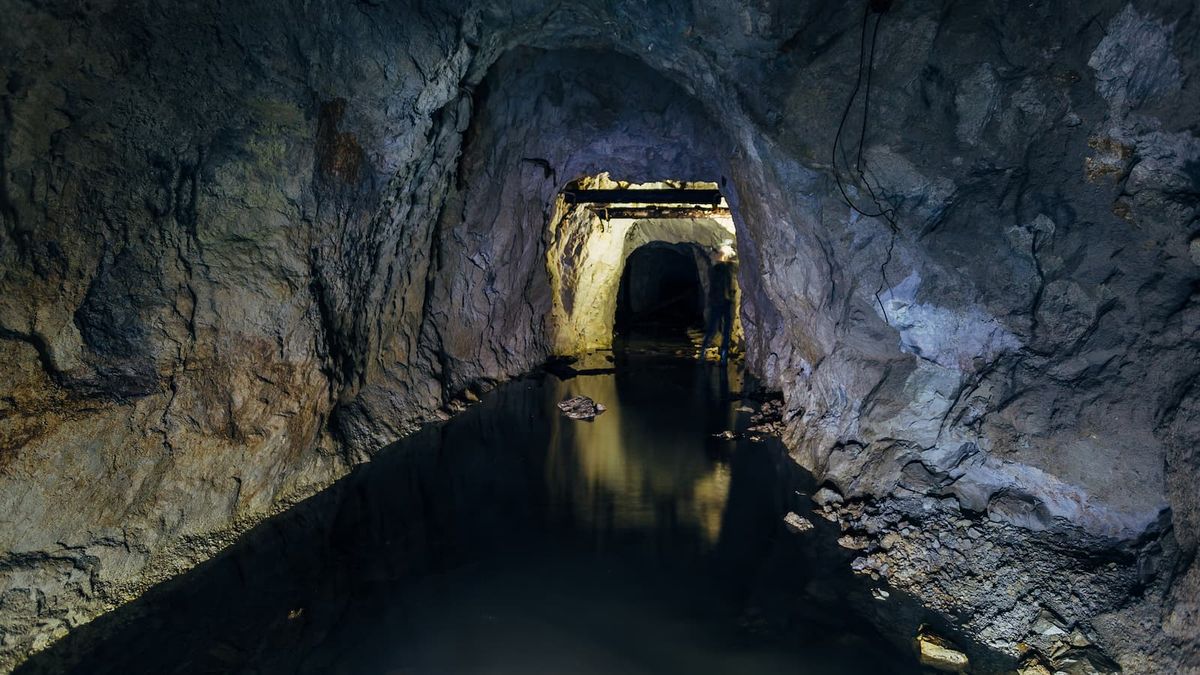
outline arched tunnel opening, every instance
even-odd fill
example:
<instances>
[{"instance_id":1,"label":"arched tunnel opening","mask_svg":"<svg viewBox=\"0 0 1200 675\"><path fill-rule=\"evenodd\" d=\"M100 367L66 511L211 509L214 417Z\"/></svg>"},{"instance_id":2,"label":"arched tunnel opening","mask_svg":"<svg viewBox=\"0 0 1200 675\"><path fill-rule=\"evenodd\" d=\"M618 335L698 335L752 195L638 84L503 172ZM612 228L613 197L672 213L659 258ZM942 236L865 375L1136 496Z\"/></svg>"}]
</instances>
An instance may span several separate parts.
<instances>
[{"instance_id":1,"label":"arched tunnel opening","mask_svg":"<svg viewBox=\"0 0 1200 675\"><path fill-rule=\"evenodd\" d=\"M690 331L701 331L704 325L704 290L700 280L698 261L706 261L704 254L691 244L667 244L652 242L637 248L626 259L617 294L614 331L617 336L628 338L647 337L685 339ZM699 263L704 265L704 274L708 272L706 263Z\"/></svg>"},{"instance_id":2,"label":"arched tunnel opening","mask_svg":"<svg viewBox=\"0 0 1200 675\"><path fill-rule=\"evenodd\" d=\"M561 212L550 224L551 244L546 263L555 301L551 313L556 353L570 355L596 349L627 348L632 342L651 349L655 343L666 352L692 352L710 342L724 353L742 338L737 288L736 233L732 208L715 182L671 180L638 183L613 179L607 172L571 181L561 193Z\"/></svg>"},{"instance_id":3,"label":"arched tunnel opening","mask_svg":"<svg viewBox=\"0 0 1200 675\"><path fill-rule=\"evenodd\" d=\"M1190 2L941 3L926 1L648 3L640 0L178 3L91 2L66 13L58 3L6 2L0 38L0 464L0 672L796 672L1189 672L1200 667L1200 506L1194 484L1200 465L1200 139L1200 16Z\"/></svg>"}]
</instances>

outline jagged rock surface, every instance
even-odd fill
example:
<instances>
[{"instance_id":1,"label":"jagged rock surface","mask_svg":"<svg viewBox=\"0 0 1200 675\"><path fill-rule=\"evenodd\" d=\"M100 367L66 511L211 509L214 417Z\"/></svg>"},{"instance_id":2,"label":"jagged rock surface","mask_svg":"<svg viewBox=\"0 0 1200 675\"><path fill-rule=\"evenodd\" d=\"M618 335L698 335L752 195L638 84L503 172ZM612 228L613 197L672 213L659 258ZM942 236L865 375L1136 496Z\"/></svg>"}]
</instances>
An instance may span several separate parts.
<instances>
[{"instance_id":1,"label":"jagged rock surface","mask_svg":"<svg viewBox=\"0 0 1200 675\"><path fill-rule=\"evenodd\" d=\"M1068 525L1036 533L961 510L954 499L911 496L876 502L827 500L814 511L841 526L843 546L861 552L851 569L907 592L950 617L983 644L1024 659L1051 663L1055 669L1070 672L1069 661L1084 658L1111 663L1107 656L1092 653L1098 642L1120 657L1125 668L1136 672L1170 672L1180 667L1179 655L1167 635L1154 630L1160 608L1155 605L1171 581L1153 573L1176 543L1149 538L1117 546Z\"/></svg>"},{"instance_id":2,"label":"jagged rock surface","mask_svg":"<svg viewBox=\"0 0 1200 675\"><path fill-rule=\"evenodd\" d=\"M910 556L896 566L922 576L912 594L936 607L942 595L971 599L970 627L1008 651L1038 616L1001 616L974 584L1003 564L1030 579L1027 606L1050 603L1078 551L1115 551L1117 571L1102 574L1072 623L1091 623L1096 644L1132 672L1198 666L1200 471L1200 251L1199 17L1187 2L899 3L881 24L864 158L875 189L897 209L899 233L846 207L829 171L830 142L858 68L860 5L816 2L729 3L417 2L79 3L2 1L0 68L0 665L209 554L247 524L330 481L467 391L527 370L548 356L551 294L545 260L556 193L568 180L605 171L622 180L719 180L736 213L748 364L786 397L787 440L798 460L850 497L900 502L914 494L949 501L1022 552L966 570ZM927 532L955 532L949 519L928 518Z\"/></svg>"}]
</instances>

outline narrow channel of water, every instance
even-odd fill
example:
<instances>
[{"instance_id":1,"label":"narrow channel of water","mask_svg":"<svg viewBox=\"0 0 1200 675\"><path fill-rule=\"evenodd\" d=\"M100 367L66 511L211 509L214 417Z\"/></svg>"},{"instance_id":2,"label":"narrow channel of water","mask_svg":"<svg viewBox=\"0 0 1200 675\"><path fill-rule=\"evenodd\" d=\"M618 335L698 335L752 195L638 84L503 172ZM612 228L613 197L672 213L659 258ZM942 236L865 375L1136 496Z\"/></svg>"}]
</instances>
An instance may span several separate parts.
<instances>
[{"instance_id":1,"label":"narrow channel of water","mask_svg":"<svg viewBox=\"0 0 1200 675\"><path fill-rule=\"evenodd\" d=\"M393 446L326 491L256 528L221 556L81 629L28 663L18 672L139 673L689 673L917 673L913 657L873 632L860 609L871 605L868 582L849 574L850 553L835 546L836 527L818 520L816 531L794 535L781 524L785 512L810 513L811 478L789 460L778 441L721 440L713 434L747 426L740 378L714 365L657 358L620 359L616 372L562 380L548 374L506 384L448 423L432 426ZM587 395L609 408L592 423L563 418L554 404L575 394Z\"/></svg>"}]
</instances>

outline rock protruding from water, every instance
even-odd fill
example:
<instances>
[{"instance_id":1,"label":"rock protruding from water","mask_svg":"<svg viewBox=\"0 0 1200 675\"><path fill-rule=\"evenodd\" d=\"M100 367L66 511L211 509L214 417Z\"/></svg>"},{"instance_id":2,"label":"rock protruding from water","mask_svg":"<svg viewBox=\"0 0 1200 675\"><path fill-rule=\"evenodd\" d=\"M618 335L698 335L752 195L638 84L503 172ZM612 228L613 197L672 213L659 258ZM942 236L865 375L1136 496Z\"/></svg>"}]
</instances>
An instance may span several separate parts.
<instances>
[{"instance_id":1,"label":"rock protruding from water","mask_svg":"<svg viewBox=\"0 0 1200 675\"><path fill-rule=\"evenodd\" d=\"M566 399L558 403L558 407L566 417L577 420L592 420L598 415L602 413L606 410L605 406L596 402L589 397L580 395Z\"/></svg>"},{"instance_id":2,"label":"rock protruding from water","mask_svg":"<svg viewBox=\"0 0 1200 675\"><path fill-rule=\"evenodd\" d=\"M772 398L763 402L759 410L751 415L750 422L747 432L755 435L779 437L783 433L785 426L783 420L784 404L781 398Z\"/></svg>"},{"instance_id":3,"label":"rock protruding from water","mask_svg":"<svg viewBox=\"0 0 1200 675\"><path fill-rule=\"evenodd\" d=\"M789 531L796 534L800 534L808 532L815 528L810 520L794 512L788 512L783 519L785 525Z\"/></svg>"},{"instance_id":4,"label":"rock protruding from water","mask_svg":"<svg viewBox=\"0 0 1200 675\"><path fill-rule=\"evenodd\" d=\"M916 640L920 663L942 671L951 672L964 672L969 666L969 660L966 654L959 650L953 643L930 632L923 625L918 633Z\"/></svg>"}]
</instances>

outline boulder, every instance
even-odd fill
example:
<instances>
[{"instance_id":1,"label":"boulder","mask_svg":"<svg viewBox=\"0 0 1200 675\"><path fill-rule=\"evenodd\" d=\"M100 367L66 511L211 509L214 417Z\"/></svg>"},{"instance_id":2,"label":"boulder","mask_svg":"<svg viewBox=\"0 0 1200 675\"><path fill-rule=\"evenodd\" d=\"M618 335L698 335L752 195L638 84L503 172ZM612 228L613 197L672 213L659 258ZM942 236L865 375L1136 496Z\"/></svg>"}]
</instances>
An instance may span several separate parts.
<instances>
[{"instance_id":1,"label":"boulder","mask_svg":"<svg viewBox=\"0 0 1200 675\"><path fill-rule=\"evenodd\" d=\"M932 633L923 625L916 638L919 660L921 664L946 672L965 672L969 666L969 658L958 647L948 640Z\"/></svg>"}]
</instances>

